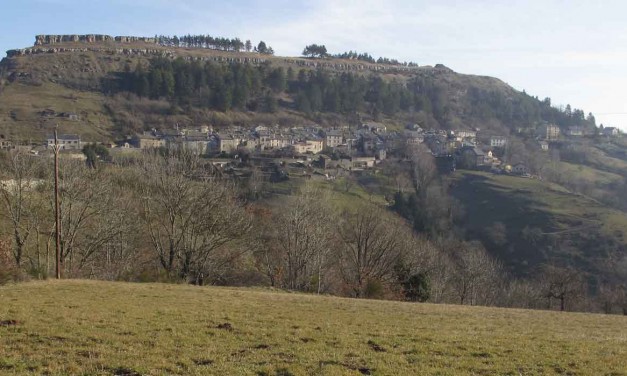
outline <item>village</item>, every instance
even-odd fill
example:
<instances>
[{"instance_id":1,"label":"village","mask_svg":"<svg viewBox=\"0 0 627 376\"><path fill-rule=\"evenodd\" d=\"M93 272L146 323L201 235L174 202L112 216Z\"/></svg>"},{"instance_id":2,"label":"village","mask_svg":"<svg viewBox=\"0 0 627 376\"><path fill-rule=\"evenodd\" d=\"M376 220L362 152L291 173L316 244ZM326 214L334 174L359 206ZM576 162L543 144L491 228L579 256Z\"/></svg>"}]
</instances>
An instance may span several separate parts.
<instances>
[{"instance_id":1,"label":"village","mask_svg":"<svg viewBox=\"0 0 627 376\"><path fill-rule=\"evenodd\" d=\"M380 163L388 158L406 159L413 152L417 151L431 154L435 159L439 172L443 174L453 172L458 168L483 170L501 174L510 174L526 177L534 177L525 163L508 160L504 154L511 137L483 132L479 129L438 130L424 129L417 124L408 124L401 130L389 130L385 124L378 122L364 122L356 128L347 126L326 129L316 124L291 128L261 125L251 128L234 126L217 130L208 124L194 127L174 125L171 129L146 131L115 143L96 143L81 139L78 134L58 134L57 141L64 156L85 160L82 150L85 145L98 144L105 146L113 157L128 155L150 149L185 150L205 157L222 172L242 177L250 176L249 166L260 167L264 174L273 182L297 175L304 177L332 180L341 175L377 168ZM556 125L545 123L536 127L533 139L538 151L547 153L552 149L560 149L571 140L583 137L594 136L582 127L570 127L564 132ZM23 149L34 155L49 155L55 143L54 135L48 135L44 143L18 144L0 137L0 149ZM617 128L607 127L600 130L602 137L618 137L622 134Z\"/></svg>"}]
</instances>

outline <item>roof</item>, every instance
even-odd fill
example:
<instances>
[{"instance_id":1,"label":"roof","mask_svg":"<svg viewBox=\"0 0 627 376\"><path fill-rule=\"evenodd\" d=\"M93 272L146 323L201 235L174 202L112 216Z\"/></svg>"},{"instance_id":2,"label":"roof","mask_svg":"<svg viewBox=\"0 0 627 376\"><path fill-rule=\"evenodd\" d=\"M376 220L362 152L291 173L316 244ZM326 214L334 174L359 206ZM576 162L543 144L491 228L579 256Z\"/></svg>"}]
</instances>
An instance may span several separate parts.
<instances>
[{"instance_id":1,"label":"roof","mask_svg":"<svg viewBox=\"0 0 627 376\"><path fill-rule=\"evenodd\" d=\"M477 147L466 146L464 147L463 147L461 151L464 152L470 151L474 153L478 156L484 156L485 154L482 150Z\"/></svg>"},{"instance_id":2,"label":"roof","mask_svg":"<svg viewBox=\"0 0 627 376\"><path fill-rule=\"evenodd\" d=\"M61 134L56 137L60 140L80 140L80 136L76 134ZM49 135L48 134L47 139L50 140L54 139L54 135Z\"/></svg>"},{"instance_id":3,"label":"roof","mask_svg":"<svg viewBox=\"0 0 627 376\"><path fill-rule=\"evenodd\" d=\"M155 140L160 139L154 135L146 133L142 134L138 134L134 136L138 139L146 139Z\"/></svg>"},{"instance_id":4,"label":"roof","mask_svg":"<svg viewBox=\"0 0 627 376\"><path fill-rule=\"evenodd\" d=\"M415 138L424 138L424 134L420 132L416 131L414 131L406 130L404 133L406 137Z\"/></svg>"}]
</instances>

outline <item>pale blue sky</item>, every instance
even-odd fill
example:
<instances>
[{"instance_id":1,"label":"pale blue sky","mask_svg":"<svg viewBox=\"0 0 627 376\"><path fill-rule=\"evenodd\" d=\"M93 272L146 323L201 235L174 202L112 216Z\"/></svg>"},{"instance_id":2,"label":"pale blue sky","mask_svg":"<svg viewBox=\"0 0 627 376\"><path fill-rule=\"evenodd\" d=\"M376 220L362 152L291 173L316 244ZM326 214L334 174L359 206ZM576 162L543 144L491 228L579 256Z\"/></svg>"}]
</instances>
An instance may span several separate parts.
<instances>
[{"instance_id":1,"label":"pale blue sky","mask_svg":"<svg viewBox=\"0 0 627 376\"><path fill-rule=\"evenodd\" d=\"M269 1L254 0L232 1L170 0L0 0L0 50L30 46L36 34L74 34L99 33L113 35L193 34L197 33L266 41L280 55L299 55L305 45L312 43L325 44L330 52L342 52L350 49L368 52L373 55L414 61L422 65L442 63L459 72L498 77L518 89L540 97L551 97L554 104L568 104L595 114L599 122L627 130L627 8L627 2L618 0L600 1L596 5L591 1L493 1L435 1L371 0Z\"/></svg>"}]
</instances>

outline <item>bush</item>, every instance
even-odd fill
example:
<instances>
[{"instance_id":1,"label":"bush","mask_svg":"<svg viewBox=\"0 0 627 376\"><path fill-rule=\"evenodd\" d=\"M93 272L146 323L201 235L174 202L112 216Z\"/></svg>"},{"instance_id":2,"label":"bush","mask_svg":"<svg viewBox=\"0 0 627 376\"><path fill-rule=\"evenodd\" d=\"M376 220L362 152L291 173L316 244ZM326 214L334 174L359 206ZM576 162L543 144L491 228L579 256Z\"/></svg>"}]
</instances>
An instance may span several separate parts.
<instances>
[{"instance_id":1,"label":"bush","mask_svg":"<svg viewBox=\"0 0 627 376\"><path fill-rule=\"evenodd\" d=\"M8 242L0 240L0 286L11 282L20 280L20 273L18 268L16 268L11 256Z\"/></svg>"},{"instance_id":2,"label":"bush","mask_svg":"<svg viewBox=\"0 0 627 376\"><path fill-rule=\"evenodd\" d=\"M430 285L428 277L422 273L418 273L410 276L407 280L402 283L403 289L403 293L406 300L413 301L424 302L428 300L430 296Z\"/></svg>"},{"instance_id":3,"label":"bush","mask_svg":"<svg viewBox=\"0 0 627 376\"><path fill-rule=\"evenodd\" d=\"M364 289L364 297L369 298L376 299L380 299L384 297L385 293L384 285L380 280L376 279L369 279Z\"/></svg>"}]
</instances>

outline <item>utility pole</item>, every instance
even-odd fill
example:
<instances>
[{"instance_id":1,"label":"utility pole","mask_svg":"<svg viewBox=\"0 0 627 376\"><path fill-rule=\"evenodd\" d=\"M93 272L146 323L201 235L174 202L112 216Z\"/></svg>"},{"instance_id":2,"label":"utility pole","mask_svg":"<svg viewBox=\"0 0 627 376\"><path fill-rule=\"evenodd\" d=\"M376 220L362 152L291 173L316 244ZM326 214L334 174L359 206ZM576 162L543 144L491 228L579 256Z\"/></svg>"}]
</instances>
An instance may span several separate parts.
<instances>
[{"instance_id":1,"label":"utility pole","mask_svg":"<svg viewBox=\"0 0 627 376\"><path fill-rule=\"evenodd\" d=\"M54 184L55 218L55 230L56 252L56 279L61 279L61 229L60 216L59 193L59 152L60 148L58 142L57 128L54 132Z\"/></svg>"}]
</instances>

